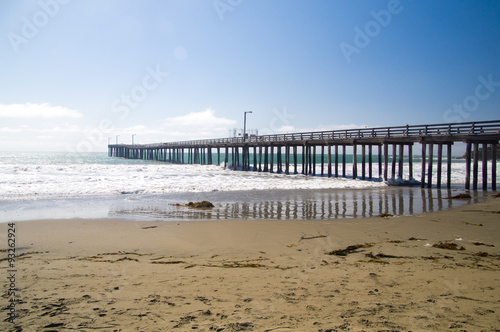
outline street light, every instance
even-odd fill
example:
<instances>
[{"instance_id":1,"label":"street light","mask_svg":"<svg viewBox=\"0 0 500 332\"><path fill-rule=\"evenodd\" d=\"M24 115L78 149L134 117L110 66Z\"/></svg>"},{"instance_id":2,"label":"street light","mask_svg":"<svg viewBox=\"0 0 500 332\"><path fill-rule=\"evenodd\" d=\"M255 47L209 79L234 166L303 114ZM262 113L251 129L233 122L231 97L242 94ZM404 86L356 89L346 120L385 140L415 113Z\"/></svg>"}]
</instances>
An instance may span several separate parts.
<instances>
[{"instance_id":1,"label":"street light","mask_svg":"<svg viewBox=\"0 0 500 332\"><path fill-rule=\"evenodd\" d=\"M134 136L136 136L136 134L132 134L132 145L134 145Z\"/></svg>"},{"instance_id":2,"label":"street light","mask_svg":"<svg viewBox=\"0 0 500 332\"><path fill-rule=\"evenodd\" d=\"M121 135L116 135L116 144L118 144L118 137Z\"/></svg>"},{"instance_id":3,"label":"street light","mask_svg":"<svg viewBox=\"0 0 500 332\"><path fill-rule=\"evenodd\" d=\"M243 142L247 141L246 140L246 117L247 113L252 113L252 111L245 111L244 114L244 123L243 138Z\"/></svg>"},{"instance_id":4,"label":"street light","mask_svg":"<svg viewBox=\"0 0 500 332\"><path fill-rule=\"evenodd\" d=\"M110 145L111 137L108 137L108 145Z\"/></svg>"}]
</instances>

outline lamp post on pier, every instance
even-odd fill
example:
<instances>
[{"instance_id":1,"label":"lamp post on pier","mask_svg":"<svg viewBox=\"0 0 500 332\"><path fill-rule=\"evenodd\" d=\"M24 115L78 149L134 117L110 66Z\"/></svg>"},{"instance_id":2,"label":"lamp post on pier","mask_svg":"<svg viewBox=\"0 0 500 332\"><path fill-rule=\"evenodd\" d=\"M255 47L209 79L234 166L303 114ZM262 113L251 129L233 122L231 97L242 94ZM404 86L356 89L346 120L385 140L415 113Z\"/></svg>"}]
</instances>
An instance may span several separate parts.
<instances>
[{"instance_id":1,"label":"lamp post on pier","mask_svg":"<svg viewBox=\"0 0 500 332\"><path fill-rule=\"evenodd\" d=\"M134 145L134 136L136 136L136 134L132 134L132 145Z\"/></svg>"},{"instance_id":2,"label":"lamp post on pier","mask_svg":"<svg viewBox=\"0 0 500 332\"><path fill-rule=\"evenodd\" d=\"M252 113L252 111L245 111L244 114L244 122L243 137L243 142L247 141L246 140L246 117L247 113Z\"/></svg>"},{"instance_id":3,"label":"lamp post on pier","mask_svg":"<svg viewBox=\"0 0 500 332\"><path fill-rule=\"evenodd\" d=\"M118 137L121 135L116 135L116 144L118 144Z\"/></svg>"}]
</instances>

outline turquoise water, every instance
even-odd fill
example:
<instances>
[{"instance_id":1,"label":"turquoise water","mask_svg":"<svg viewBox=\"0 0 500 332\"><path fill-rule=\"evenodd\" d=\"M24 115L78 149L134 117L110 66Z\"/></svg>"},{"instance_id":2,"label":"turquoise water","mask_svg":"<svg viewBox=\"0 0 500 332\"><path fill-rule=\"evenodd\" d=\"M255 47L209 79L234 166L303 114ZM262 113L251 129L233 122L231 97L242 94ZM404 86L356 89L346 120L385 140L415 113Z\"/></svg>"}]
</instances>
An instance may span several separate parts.
<instances>
[{"instance_id":1,"label":"turquoise water","mask_svg":"<svg viewBox=\"0 0 500 332\"><path fill-rule=\"evenodd\" d=\"M0 152L0 165L75 165L92 164L109 165L128 164L132 165L137 164L151 163L153 161L147 161L118 158L110 158L107 153L101 153L97 152L89 153L50 152Z\"/></svg>"},{"instance_id":2,"label":"turquoise water","mask_svg":"<svg viewBox=\"0 0 500 332\"><path fill-rule=\"evenodd\" d=\"M212 152L212 164L216 165L224 163L225 159L225 153L221 152L219 158L216 152ZM339 154L337 158L339 164L344 163L351 164L353 161L353 155L349 154L343 155ZM325 154L322 161L321 154L316 154L315 158L316 164L328 164L328 157L326 153ZM259 154L255 155L250 152L249 159L250 165L253 165L255 160L259 162ZM413 163L420 163L422 160L421 156L416 155L412 159ZM379 163L379 156L373 153L372 158L372 163ZM297 163L302 165L303 158L302 154L297 154ZM278 154L274 153L273 156L273 163L276 164L278 159ZM453 159L453 163L465 163L465 161L461 159ZM283 153L281 156L281 160L284 165L287 156ZM409 157L404 155L403 160L404 164L409 162ZM189 153L184 153L184 161L187 162L189 157ZM362 155L358 153L357 158L359 164L362 160ZM290 154L290 164L293 164L294 160L293 154ZM335 155L331 154L331 161L333 165L335 162ZM232 154L228 153L228 162L232 162ZM264 153L260 158L261 163L264 164ZM390 155L387 162L392 163L393 159ZM368 155L365 155L365 162L368 163L369 159ZM240 152L239 157L240 163L242 159L242 155ZM268 159L268 163L270 163L271 157L269 154ZM396 157L396 162L398 162L400 158ZM207 159L205 156L205 163ZM314 159L314 156L310 157ZM433 159L437 161L437 158ZM384 161L382 157L382 162Z\"/></svg>"}]
</instances>

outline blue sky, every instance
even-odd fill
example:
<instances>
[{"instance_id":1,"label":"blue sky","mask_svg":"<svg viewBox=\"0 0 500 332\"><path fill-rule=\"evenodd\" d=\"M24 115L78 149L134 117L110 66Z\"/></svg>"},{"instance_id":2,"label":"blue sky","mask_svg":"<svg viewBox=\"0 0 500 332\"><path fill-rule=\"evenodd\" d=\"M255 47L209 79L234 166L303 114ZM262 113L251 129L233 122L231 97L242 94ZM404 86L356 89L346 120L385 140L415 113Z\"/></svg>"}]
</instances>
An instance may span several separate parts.
<instances>
[{"instance_id":1,"label":"blue sky","mask_svg":"<svg viewBox=\"0 0 500 332\"><path fill-rule=\"evenodd\" d=\"M500 1L392 0L371 1L221 0L132 1L86 0L60 0L16 1L0 0L0 150L41 151L106 151L107 140L130 143L133 135L136 143L144 143L205 138L228 137L231 128L243 128L243 111L249 111L247 126L262 134L356 127L491 120L500 119Z\"/></svg>"}]
</instances>

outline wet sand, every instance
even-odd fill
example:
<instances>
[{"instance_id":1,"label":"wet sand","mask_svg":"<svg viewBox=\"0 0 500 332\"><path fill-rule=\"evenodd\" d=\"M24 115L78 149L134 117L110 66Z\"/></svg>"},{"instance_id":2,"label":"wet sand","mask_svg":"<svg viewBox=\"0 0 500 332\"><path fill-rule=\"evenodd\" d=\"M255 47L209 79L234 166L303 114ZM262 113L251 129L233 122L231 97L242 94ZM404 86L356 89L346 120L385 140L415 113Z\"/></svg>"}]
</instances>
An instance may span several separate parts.
<instances>
[{"instance_id":1,"label":"wet sand","mask_svg":"<svg viewBox=\"0 0 500 332\"><path fill-rule=\"evenodd\" d=\"M396 331L444 330L495 331L500 324L500 198L492 198L483 202L444 211L401 217L331 220L240 220L173 222L138 222L118 220L41 220L16 223L16 243L15 280L17 304L14 324L8 322L9 281L5 277L2 286L2 309L1 330L36 331L94 330L111 331L371 331L387 330ZM7 249L8 224L1 224L0 248ZM0 264L4 276L8 274L8 261L3 259ZM441 242L461 250L453 250L432 246Z\"/></svg>"},{"instance_id":2,"label":"wet sand","mask_svg":"<svg viewBox=\"0 0 500 332\"><path fill-rule=\"evenodd\" d=\"M130 194L118 196L99 197L62 198L19 201L2 201L2 220L19 221L46 219L69 219L73 218L90 219L120 219L140 221L171 221L226 220L244 219L249 220L317 220L354 219L372 217L384 213L396 215L410 215L444 210L457 207L466 203L458 200L446 200L442 198L462 193L463 189L423 189L419 187L407 187L389 186L389 187L369 189L323 189L279 190L275 189L263 190L202 192L194 193L178 193L159 195L138 195ZM201 211L177 207L178 203L185 204L191 201L201 201L208 200L216 204L213 209ZM477 202L483 199L484 192L475 192L472 202Z\"/></svg>"}]
</instances>

